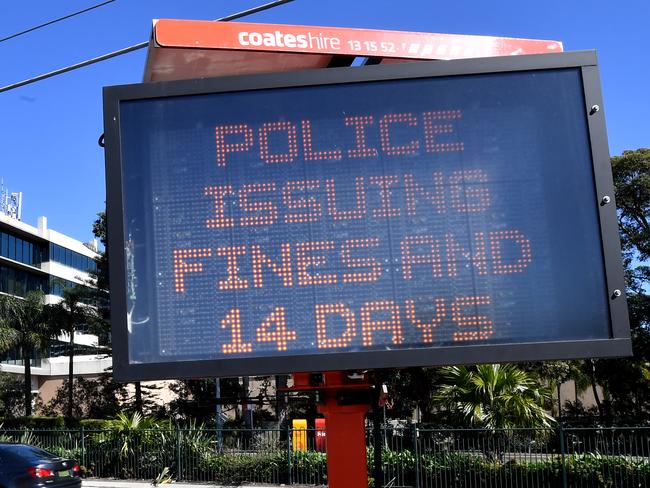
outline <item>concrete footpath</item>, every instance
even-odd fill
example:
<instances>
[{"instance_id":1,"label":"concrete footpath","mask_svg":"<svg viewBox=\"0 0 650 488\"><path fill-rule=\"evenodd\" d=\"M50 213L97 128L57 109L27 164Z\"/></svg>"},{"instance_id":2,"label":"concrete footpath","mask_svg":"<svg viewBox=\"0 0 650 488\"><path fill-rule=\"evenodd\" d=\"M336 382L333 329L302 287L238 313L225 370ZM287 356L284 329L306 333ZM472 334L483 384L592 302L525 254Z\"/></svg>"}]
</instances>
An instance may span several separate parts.
<instances>
[{"instance_id":1,"label":"concrete footpath","mask_svg":"<svg viewBox=\"0 0 650 488\"><path fill-rule=\"evenodd\" d=\"M82 488L143 488L152 486L151 482L143 481L105 480L107 479L98 480L86 479L82 483ZM232 486L226 487L219 485L207 483L195 483L173 482L175 483L159 486L175 486L179 488L233 488ZM283 487L287 485L241 485L240 488L272 488Z\"/></svg>"}]
</instances>

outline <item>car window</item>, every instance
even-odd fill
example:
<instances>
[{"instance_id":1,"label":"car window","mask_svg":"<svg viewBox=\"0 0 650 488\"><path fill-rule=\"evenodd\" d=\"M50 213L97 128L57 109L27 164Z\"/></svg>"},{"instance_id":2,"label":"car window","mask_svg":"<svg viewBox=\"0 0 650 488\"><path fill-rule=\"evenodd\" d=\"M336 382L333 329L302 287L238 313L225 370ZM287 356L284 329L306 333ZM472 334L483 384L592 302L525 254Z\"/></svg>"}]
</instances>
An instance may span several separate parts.
<instances>
[{"instance_id":1,"label":"car window","mask_svg":"<svg viewBox=\"0 0 650 488\"><path fill-rule=\"evenodd\" d=\"M0 457L4 452L25 459L39 459L37 460L55 458L56 456L46 451L36 447L28 445L17 444L13 445L4 445L0 447Z\"/></svg>"}]
</instances>

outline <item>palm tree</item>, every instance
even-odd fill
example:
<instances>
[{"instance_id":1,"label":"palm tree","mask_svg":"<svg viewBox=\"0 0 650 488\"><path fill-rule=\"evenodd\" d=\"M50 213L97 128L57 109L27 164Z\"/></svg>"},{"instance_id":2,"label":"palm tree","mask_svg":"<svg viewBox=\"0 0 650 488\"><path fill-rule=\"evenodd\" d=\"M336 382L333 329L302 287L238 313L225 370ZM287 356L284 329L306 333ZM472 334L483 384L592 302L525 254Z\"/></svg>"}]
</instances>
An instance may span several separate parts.
<instances>
[{"instance_id":1,"label":"palm tree","mask_svg":"<svg viewBox=\"0 0 650 488\"><path fill-rule=\"evenodd\" d=\"M513 365L488 364L469 367L465 366L442 367L442 384L434 395L434 402L458 416L468 425L492 430L522 427L550 427L555 420L545 409L552 396L550 389L539 384L533 375Z\"/></svg>"},{"instance_id":2,"label":"palm tree","mask_svg":"<svg viewBox=\"0 0 650 488\"><path fill-rule=\"evenodd\" d=\"M0 311L0 353L4 353L11 349L14 343L14 332L12 328L8 325L7 321L2 313ZM0 301L6 296L4 295L0 295Z\"/></svg>"},{"instance_id":3,"label":"palm tree","mask_svg":"<svg viewBox=\"0 0 650 488\"><path fill-rule=\"evenodd\" d=\"M74 337L75 333L79 327L86 324L93 323L96 319L96 311L86 303L90 297L89 292L84 286L77 285L71 288L64 289L62 301L53 306L52 320L55 325L60 331L68 335L69 339L68 346L69 357L68 388L67 409L66 413L68 417L73 417L74 366L74 360L75 350Z\"/></svg>"},{"instance_id":4,"label":"palm tree","mask_svg":"<svg viewBox=\"0 0 650 488\"><path fill-rule=\"evenodd\" d=\"M135 452L135 447L146 441L156 440L159 446L164 444L164 434L157 432L160 426L156 420L150 417L145 417L138 412L134 412L131 416L121 411L115 418L109 422L110 429L122 439L122 445L120 451L120 457L134 456Z\"/></svg>"},{"instance_id":5,"label":"palm tree","mask_svg":"<svg viewBox=\"0 0 650 488\"><path fill-rule=\"evenodd\" d=\"M42 291L36 290L28 293L24 299L5 295L0 296L0 346L4 350L14 347L20 350L25 369L24 388L24 407L26 416L32 416L31 371L31 361L34 351L45 348L53 334L48 321L48 307L44 305L44 295Z\"/></svg>"}]
</instances>

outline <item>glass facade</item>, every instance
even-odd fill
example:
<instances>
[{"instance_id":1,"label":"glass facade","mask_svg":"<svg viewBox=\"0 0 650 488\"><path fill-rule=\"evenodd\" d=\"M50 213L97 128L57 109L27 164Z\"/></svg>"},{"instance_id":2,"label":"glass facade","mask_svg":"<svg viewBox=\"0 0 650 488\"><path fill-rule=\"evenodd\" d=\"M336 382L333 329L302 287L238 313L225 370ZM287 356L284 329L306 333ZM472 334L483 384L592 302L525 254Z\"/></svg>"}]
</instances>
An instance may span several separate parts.
<instances>
[{"instance_id":1,"label":"glass facade","mask_svg":"<svg viewBox=\"0 0 650 488\"><path fill-rule=\"evenodd\" d=\"M96 263L93 259L76 252L70 250L56 244L50 243L50 260L60 263L72 268L85 272L96 272Z\"/></svg>"},{"instance_id":2,"label":"glass facade","mask_svg":"<svg viewBox=\"0 0 650 488\"><path fill-rule=\"evenodd\" d=\"M30 291L40 290L47 294L49 288L48 277L37 275L21 269L0 265L0 292L23 297Z\"/></svg>"},{"instance_id":3,"label":"glass facade","mask_svg":"<svg viewBox=\"0 0 650 488\"><path fill-rule=\"evenodd\" d=\"M29 265L38 267L40 264L48 259L47 252L48 249L46 245L37 242L0 231L0 256L4 257Z\"/></svg>"},{"instance_id":4,"label":"glass facade","mask_svg":"<svg viewBox=\"0 0 650 488\"><path fill-rule=\"evenodd\" d=\"M96 272L96 263L93 259L55 244L19 236L2 229L0 233L0 256L27 265L39 268L43 262L54 261L82 272ZM9 263L5 264L0 261L0 292L15 296L24 297L31 291L40 290L46 294L63 296L64 290L79 285L74 282L28 269L23 269ZM64 356L68 354L68 344L56 340L51 343L46 357L41 351L35 351L30 361L31 365L37 367L41 366L41 358ZM20 366L24 365L20 349L15 348L0 354L0 363ZM99 354L100 350L96 347L75 344L75 355L94 354ZM86 334L92 333L91 327L87 324L76 328L78 332ZM92 302L94 293L90 293L87 302Z\"/></svg>"},{"instance_id":5,"label":"glass facade","mask_svg":"<svg viewBox=\"0 0 650 488\"><path fill-rule=\"evenodd\" d=\"M30 361L31 367L42 367L42 357L64 357L69 355L69 343L57 340L53 340L49 347L48 356L43 356L40 350L34 350ZM17 348L13 348L0 355L0 363L19 366L23 366L24 362L21 349ZM74 344L74 350L75 356L88 355L101 355L106 352L97 346L90 346L79 344Z\"/></svg>"},{"instance_id":6,"label":"glass facade","mask_svg":"<svg viewBox=\"0 0 650 488\"><path fill-rule=\"evenodd\" d=\"M63 292L65 289L72 288L76 285L76 283L60 278L51 276L49 282L49 294L57 296L63 296Z\"/></svg>"},{"instance_id":7,"label":"glass facade","mask_svg":"<svg viewBox=\"0 0 650 488\"><path fill-rule=\"evenodd\" d=\"M22 350L19 348L13 348L0 355L0 363L13 365L20 366L24 366L24 361L22 355ZM30 359L30 363L32 367L41 367L41 356L40 351L34 350Z\"/></svg>"},{"instance_id":8,"label":"glass facade","mask_svg":"<svg viewBox=\"0 0 650 488\"><path fill-rule=\"evenodd\" d=\"M96 272L96 260L56 244L51 243L49 245L37 241L14 235L5 231L0 231L0 256L14 260L24 264L39 267L41 263L50 260L60 263L83 272Z\"/></svg>"},{"instance_id":9,"label":"glass facade","mask_svg":"<svg viewBox=\"0 0 650 488\"><path fill-rule=\"evenodd\" d=\"M57 296L62 297L65 289L73 288L80 284L58 277L50 276L49 283L49 290L48 294ZM88 296L82 297L80 301L84 303L90 304L94 304L95 298L95 292L87 293ZM92 288L80 285L88 291L92 291Z\"/></svg>"},{"instance_id":10,"label":"glass facade","mask_svg":"<svg viewBox=\"0 0 650 488\"><path fill-rule=\"evenodd\" d=\"M49 353L49 357L60 357L69 355L69 343L65 342L57 341L53 341L50 346ZM75 355L100 355L106 353L102 349L94 346L90 346L78 344L74 344Z\"/></svg>"},{"instance_id":11,"label":"glass facade","mask_svg":"<svg viewBox=\"0 0 650 488\"><path fill-rule=\"evenodd\" d=\"M41 290L46 294L50 294L58 296L63 296L63 291L68 288L72 288L78 284L58 277L37 275L28 271L0 264L0 292L23 297L30 291Z\"/></svg>"}]
</instances>

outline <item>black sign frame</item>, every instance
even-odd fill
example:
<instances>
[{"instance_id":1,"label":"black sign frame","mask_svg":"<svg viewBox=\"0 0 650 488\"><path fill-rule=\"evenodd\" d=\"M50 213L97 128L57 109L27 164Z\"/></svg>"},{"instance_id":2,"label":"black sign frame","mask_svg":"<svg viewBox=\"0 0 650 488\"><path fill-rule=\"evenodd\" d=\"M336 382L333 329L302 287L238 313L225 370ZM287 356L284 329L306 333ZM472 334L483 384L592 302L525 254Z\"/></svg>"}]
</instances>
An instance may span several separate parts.
<instances>
[{"instance_id":1,"label":"black sign frame","mask_svg":"<svg viewBox=\"0 0 650 488\"><path fill-rule=\"evenodd\" d=\"M409 63L357 68L342 68L177 81L104 87L104 114L109 258L110 272L113 369L115 378L122 381L222 376L263 375L296 372L424 366L624 356L632 354L615 200L597 59L595 51ZM512 344L447 346L389 351L344 352L272 357L259 357L141 364L129 362L126 290L126 272L123 207L119 105L120 101L276 88L463 75L558 69L577 68L581 69L597 200L605 273L609 299L611 334L609 339L518 343Z\"/></svg>"}]
</instances>

